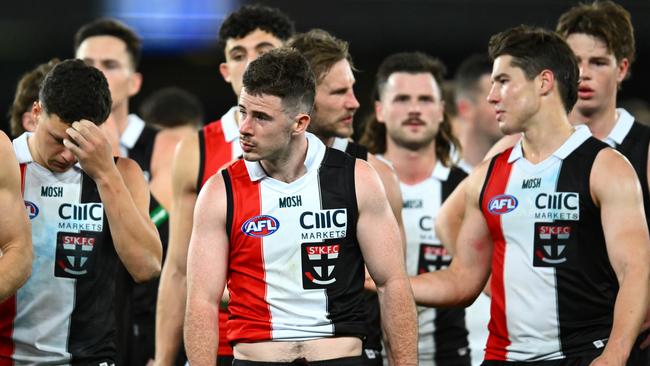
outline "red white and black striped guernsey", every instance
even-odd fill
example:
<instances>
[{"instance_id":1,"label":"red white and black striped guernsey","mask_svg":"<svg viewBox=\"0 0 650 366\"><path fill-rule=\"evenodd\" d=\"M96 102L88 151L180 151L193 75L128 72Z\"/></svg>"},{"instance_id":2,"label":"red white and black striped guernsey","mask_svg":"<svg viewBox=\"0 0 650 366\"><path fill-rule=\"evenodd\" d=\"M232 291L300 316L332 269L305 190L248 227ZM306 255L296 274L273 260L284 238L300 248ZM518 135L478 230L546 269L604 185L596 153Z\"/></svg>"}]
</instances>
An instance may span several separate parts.
<instances>
[{"instance_id":1,"label":"red white and black striped guernsey","mask_svg":"<svg viewBox=\"0 0 650 366\"><path fill-rule=\"evenodd\" d=\"M364 291L364 295L366 318L366 337L363 342L364 356L369 360L373 360L380 361L382 348L382 332L380 314L380 307L377 293L370 291ZM353 157L366 161L368 160L368 150L363 146L346 138L335 137L330 147L339 151L343 151Z\"/></svg>"},{"instance_id":2,"label":"red white and black striped guernsey","mask_svg":"<svg viewBox=\"0 0 650 366\"><path fill-rule=\"evenodd\" d=\"M308 149L305 161L306 174L293 182L285 183L268 177L258 162L237 161L221 172L227 189L228 209L227 228L230 239L228 285L231 297L229 305L228 339L231 343L269 341L298 341L337 336L352 336L362 338L366 331L362 296L364 276L364 263L356 237L357 209L354 179L355 159L337 150L326 148L316 136L307 133Z\"/></svg>"},{"instance_id":3,"label":"red white and black striped guernsey","mask_svg":"<svg viewBox=\"0 0 650 366\"><path fill-rule=\"evenodd\" d=\"M197 191L200 191L201 188L210 177L216 173L228 163L242 155L242 151L239 142L239 135L238 126L235 117L237 111L237 107L233 107L218 120L208 123L198 131L200 158L199 173L197 181Z\"/></svg>"},{"instance_id":4,"label":"red white and black striped guernsey","mask_svg":"<svg viewBox=\"0 0 650 366\"><path fill-rule=\"evenodd\" d=\"M621 152L630 162L636 172L641 185L644 201L644 208L648 225L650 228L650 191L647 176L648 160L648 156L650 141L650 127L635 121L633 116L625 110L618 107L617 112L619 116L614 127L604 142Z\"/></svg>"},{"instance_id":5,"label":"red white and black striped guernsey","mask_svg":"<svg viewBox=\"0 0 650 366\"><path fill-rule=\"evenodd\" d=\"M239 134L235 114L238 107L233 107L218 120L210 123L205 126L198 132L200 155L199 173L197 180L197 191L198 193L208 179L216 173L228 163L235 159L242 154L239 142ZM228 310L221 309L219 313L219 344L217 352L219 356L233 356L233 351L226 337L227 330Z\"/></svg>"},{"instance_id":6,"label":"red white and black striped guernsey","mask_svg":"<svg viewBox=\"0 0 650 366\"><path fill-rule=\"evenodd\" d=\"M34 162L27 146L27 133L14 140L13 145L21 168L23 197L31 222L34 256L31 276L17 294L0 305L0 365L25 364L110 364L115 358L114 332L115 324L113 301L115 286L114 274L119 260L114 248L105 214L95 182L82 171L78 164L63 173L54 173Z\"/></svg>"},{"instance_id":7,"label":"red white and black striped guernsey","mask_svg":"<svg viewBox=\"0 0 650 366\"><path fill-rule=\"evenodd\" d=\"M407 272L411 276L447 268L453 259L435 234L434 226L438 212L442 204L455 188L468 175L458 167L448 168L438 161L430 177L423 181L413 185L409 185L399 182L403 200L402 217L407 240L406 261ZM418 306L418 347L419 365L423 366L470 365L468 333L465 323L465 310L456 308L440 309Z\"/></svg>"},{"instance_id":8,"label":"red white and black striped guernsey","mask_svg":"<svg viewBox=\"0 0 650 366\"><path fill-rule=\"evenodd\" d=\"M590 356L601 353L612 327L614 302L618 289L617 279L608 259L599 208L592 201L589 184L591 168L597 153L608 145L592 137L586 126L577 126L576 130L564 144L547 159L537 164L530 163L523 157L521 142L492 159L480 197L480 206L488 225L494 245L492 259L492 297L490 331L485 360L526 361L552 360L570 357Z\"/></svg>"}]
</instances>

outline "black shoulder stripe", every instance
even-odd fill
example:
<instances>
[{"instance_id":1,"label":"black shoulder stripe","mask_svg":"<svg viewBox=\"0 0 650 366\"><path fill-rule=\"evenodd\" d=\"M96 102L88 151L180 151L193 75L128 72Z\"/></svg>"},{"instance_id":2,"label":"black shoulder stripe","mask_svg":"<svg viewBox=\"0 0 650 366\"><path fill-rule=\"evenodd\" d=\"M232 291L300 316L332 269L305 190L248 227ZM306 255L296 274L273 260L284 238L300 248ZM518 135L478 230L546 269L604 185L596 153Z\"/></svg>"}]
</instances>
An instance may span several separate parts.
<instances>
[{"instance_id":1,"label":"black shoulder stripe","mask_svg":"<svg viewBox=\"0 0 650 366\"><path fill-rule=\"evenodd\" d=\"M197 178L196 187L197 187L196 192L200 191L204 177L205 171L205 161L206 157L205 144L205 138L204 131L205 130L201 129L198 131L199 149L200 156L199 161L199 169Z\"/></svg>"},{"instance_id":2,"label":"black shoulder stripe","mask_svg":"<svg viewBox=\"0 0 650 366\"><path fill-rule=\"evenodd\" d=\"M230 239L232 231L233 219L233 205L234 205L232 184L230 176L227 169L222 169L221 172L224 182L226 190L227 202L226 231L227 229L228 238Z\"/></svg>"},{"instance_id":3,"label":"black shoulder stripe","mask_svg":"<svg viewBox=\"0 0 650 366\"><path fill-rule=\"evenodd\" d=\"M325 156L324 156L322 165L332 167L340 167L344 166L347 159L352 157L341 151L327 147L325 152Z\"/></svg>"},{"instance_id":4,"label":"black shoulder stripe","mask_svg":"<svg viewBox=\"0 0 650 366\"><path fill-rule=\"evenodd\" d=\"M447 180L442 183L442 201L444 202L460 183L463 180L467 177L467 173L458 167L452 166L450 173Z\"/></svg>"},{"instance_id":5,"label":"black shoulder stripe","mask_svg":"<svg viewBox=\"0 0 650 366\"><path fill-rule=\"evenodd\" d=\"M489 179L491 176L493 169L498 157L504 153L498 154L491 159L490 164L488 168L484 182L480 192L478 205L479 209L482 207L482 203L484 199L484 197L485 191L489 182Z\"/></svg>"}]
</instances>

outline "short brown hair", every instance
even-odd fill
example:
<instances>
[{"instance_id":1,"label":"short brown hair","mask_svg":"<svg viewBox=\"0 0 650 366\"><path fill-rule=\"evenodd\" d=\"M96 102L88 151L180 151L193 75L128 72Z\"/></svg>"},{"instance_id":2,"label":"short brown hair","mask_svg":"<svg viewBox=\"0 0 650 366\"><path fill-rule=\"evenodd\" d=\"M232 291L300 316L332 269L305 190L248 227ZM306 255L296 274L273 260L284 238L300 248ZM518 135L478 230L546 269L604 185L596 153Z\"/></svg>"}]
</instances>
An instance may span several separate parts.
<instances>
[{"instance_id":1,"label":"short brown hair","mask_svg":"<svg viewBox=\"0 0 650 366\"><path fill-rule=\"evenodd\" d=\"M562 37L566 38L570 35L576 33L584 33L599 38L605 43L608 50L616 57L617 61L627 58L631 66L635 58L635 43L633 26L632 26L630 13L621 6L611 1L599 1L589 4L582 4L572 7L559 18L556 30Z\"/></svg>"},{"instance_id":2,"label":"short brown hair","mask_svg":"<svg viewBox=\"0 0 650 366\"><path fill-rule=\"evenodd\" d=\"M557 83L559 95L567 113L571 111L577 100L577 94L579 75L579 71L574 53L565 41L555 32L540 28L521 25L491 36L489 43L489 54L492 60L504 55L512 56L511 65L520 68L528 80L532 80L545 69L551 70Z\"/></svg>"},{"instance_id":3,"label":"short brown hair","mask_svg":"<svg viewBox=\"0 0 650 366\"><path fill-rule=\"evenodd\" d=\"M13 102L9 109L9 113L11 132L14 138L25 132L22 122L22 117L24 113L30 111L34 102L38 101L40 88L45 76L61 60L54 58L47 62L39 65L32 70L24 74L18 82Z\"/></svg>"},{"instance_id":4,"label":"short brown hair","mask_svg":"<svg viewBox=\"0 0 650 366\"><path fill-rule=\"evenodd\" d=\"M314 76L306 59L296 50L289 48L278 48L265 53L249 64L243 76L243 87L247 94L254 95L271 95L281 98L284 111L290 114L304 113L311 114L313 109L316 84Z\"/></svg>"},{"instance_id":5,"label":"short brown hair","mask_svg":"<svg viewBox=\"0 0 650 366\"><path fill-rule=\"evenodd\" d=\"M349 46L347 42L337 38L322 29L313 29L308 32L297 34L289 40L288 46L297 49L308 61L318 82L322 81L333 65L342 60L347 60L354 71L353 63L349 51Z\"/></svg>"}]
</instances>

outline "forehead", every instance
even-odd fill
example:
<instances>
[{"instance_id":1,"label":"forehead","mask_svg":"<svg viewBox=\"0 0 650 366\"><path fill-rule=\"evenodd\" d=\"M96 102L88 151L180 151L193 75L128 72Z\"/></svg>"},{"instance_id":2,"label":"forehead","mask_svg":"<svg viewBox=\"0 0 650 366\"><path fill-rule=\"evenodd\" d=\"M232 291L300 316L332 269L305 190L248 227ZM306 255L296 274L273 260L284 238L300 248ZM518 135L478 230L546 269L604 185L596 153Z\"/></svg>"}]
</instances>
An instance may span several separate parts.
<instances>
[{"instance_id":1,"label":"forehead","mask_svg":"<svg viewBox=\"0 0 650 366\"><path fill-rule=\"evenodd\" d=\"M249 94L244 87L241 92L238 104L248 112L262 112L271 115L282 111L282 99L276 96L267 94L259 94L257 95Z\"/></svg>"},{"instance_id":2,"label":"forehead","mask_svg":"<svg viewBox=\"0 0 650 366\"><path fill-rule=\"evenodd\" d=\"M258 28L241 38L228 38L225 45L225 51L226 53L235 48L242 47L248 49L252 49L261 45L265 44L269 44L277 48L282 46L283 42L278 38L272 34Z\"/></svg>"},{"instance_id":3,"label":"forehead","mask_svg":"<svg viewBox=\"0 0 650 366\"><path fill-rule=\"evenodd\" d=\"M341 87L351 83L355 82L354 74L353 73L350 64L347 59L342 59L334 64L320 81L318 82L318 86L322 86L326 87L335 88Z\"/></svg>"},{"instance_id":4,"label":"forehead","mask_svg":"<svg viewBox=\"0 0 650 366\"><path fill-rule=\"evenodd\" d=\"M614 56L613 54L608 48L604 40L595 36L583 33L573 33L566 38L566 42L575 54L580 57L587 56L603 56L605 57Z\"/></svg>"},{"instance_id":5,"label":"forehead","mask_svg":"<svg viewBox=\"0 0 650 366\"><path fill-rule=\"evenodd\" d=\"M491 78L493 80L497 77L504 75L511 76L524 76L523 70L519 67L512 65L513 57L509 55L501 55L494 60L492 73Z\"/></svg>"},{"instance_id":6,"label":"forehead","mask_svg":"<svg viewBox=\"0 0 650 366\"><path fill-rule=\"evenodd\" d=\"M439 86L432 74L423 72L424 73L417 73L395 72L388 77L386 84L386 91L391 91L397 93L432 94L436 96L440 94Z\"/></svg>"},{"instance_id":7,"label":"forehead","mask_svg":"<svg viewBox=\"0 0 650 366\"><path fill-rule=\"evenodd\" d=\"M85 59L87 58L96 59L119 58L124 58L128 57L128 52L126 43L117 37L105 35L95 36L87 38L80 44L76 54L77 58Z\"/></svg>"},{"instance_id":8,"label":"forehead","mask_svg":"<svg viewBox=\"0 0 650 366\"><path fill-rule=\"evenodd\" d=\"M58 137L67 137L66 129L71 126L70 125L61 120L59 116L53 113L47 113L43 110L42 116L45 118L40 122L46 122L37 124L37 129L42 128L47 132L54 135Z\"/></svg>"}]
</instances>

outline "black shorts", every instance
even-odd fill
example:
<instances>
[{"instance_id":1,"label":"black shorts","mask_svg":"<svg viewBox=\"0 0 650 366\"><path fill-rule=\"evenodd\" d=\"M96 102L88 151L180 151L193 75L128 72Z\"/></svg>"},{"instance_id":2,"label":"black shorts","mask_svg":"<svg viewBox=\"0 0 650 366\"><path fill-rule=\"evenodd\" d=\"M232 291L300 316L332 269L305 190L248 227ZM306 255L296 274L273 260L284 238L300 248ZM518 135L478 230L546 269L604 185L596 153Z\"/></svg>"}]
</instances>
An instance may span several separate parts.
<instances>
[{"instance_id":1,"label":"black shorts","mask_svg":"<svg viewBox=\"0 0 650 366\"><path fill-rule=\"evenodd\" d=\"M646 337L650 336L650 330L646 330L645 332L641 333L634 345L630 353L630 355L626 364L628 366L641 366L650 365L650 347L641 350L640 345Z\"/></svg>"},{"instance_id":2,"label":"black shorts","mask_svg":"<svg viewBox=\"0 0 650 366\"><path fill-rule=\"evenodd\" d=\"M545 361L521 362L500 361L486 360L480 366L589 366L593 360L598 356L596 355L593 356L588 356L571 358L567 358L559 360Z\"/></svg>"},{"instance_id":3,"label":"black shorts","mask_svg":"<svg viewBox=\"0 0 650 366\"><path fill-rule=\"evenodd\" d=\"M367 349L363 349L362 353L362 357L364 362L363 364L367 366L383 366L383 357L380 350L365 348Z\"/></svg>"},{"instance_id":4,"label":"black shorts","mask_svg":"<svg viewBox=\"0 0 650 366\"><path fill-rule=\"evenodd\" d=\"M234 366L364 366L365 364L362 356L357 356L355 357L349 357L318 361L308 361L303 358L297 359L291 362L265 362L241 360L235 359L232 364Z\"/></svg>"}]
</instances>

